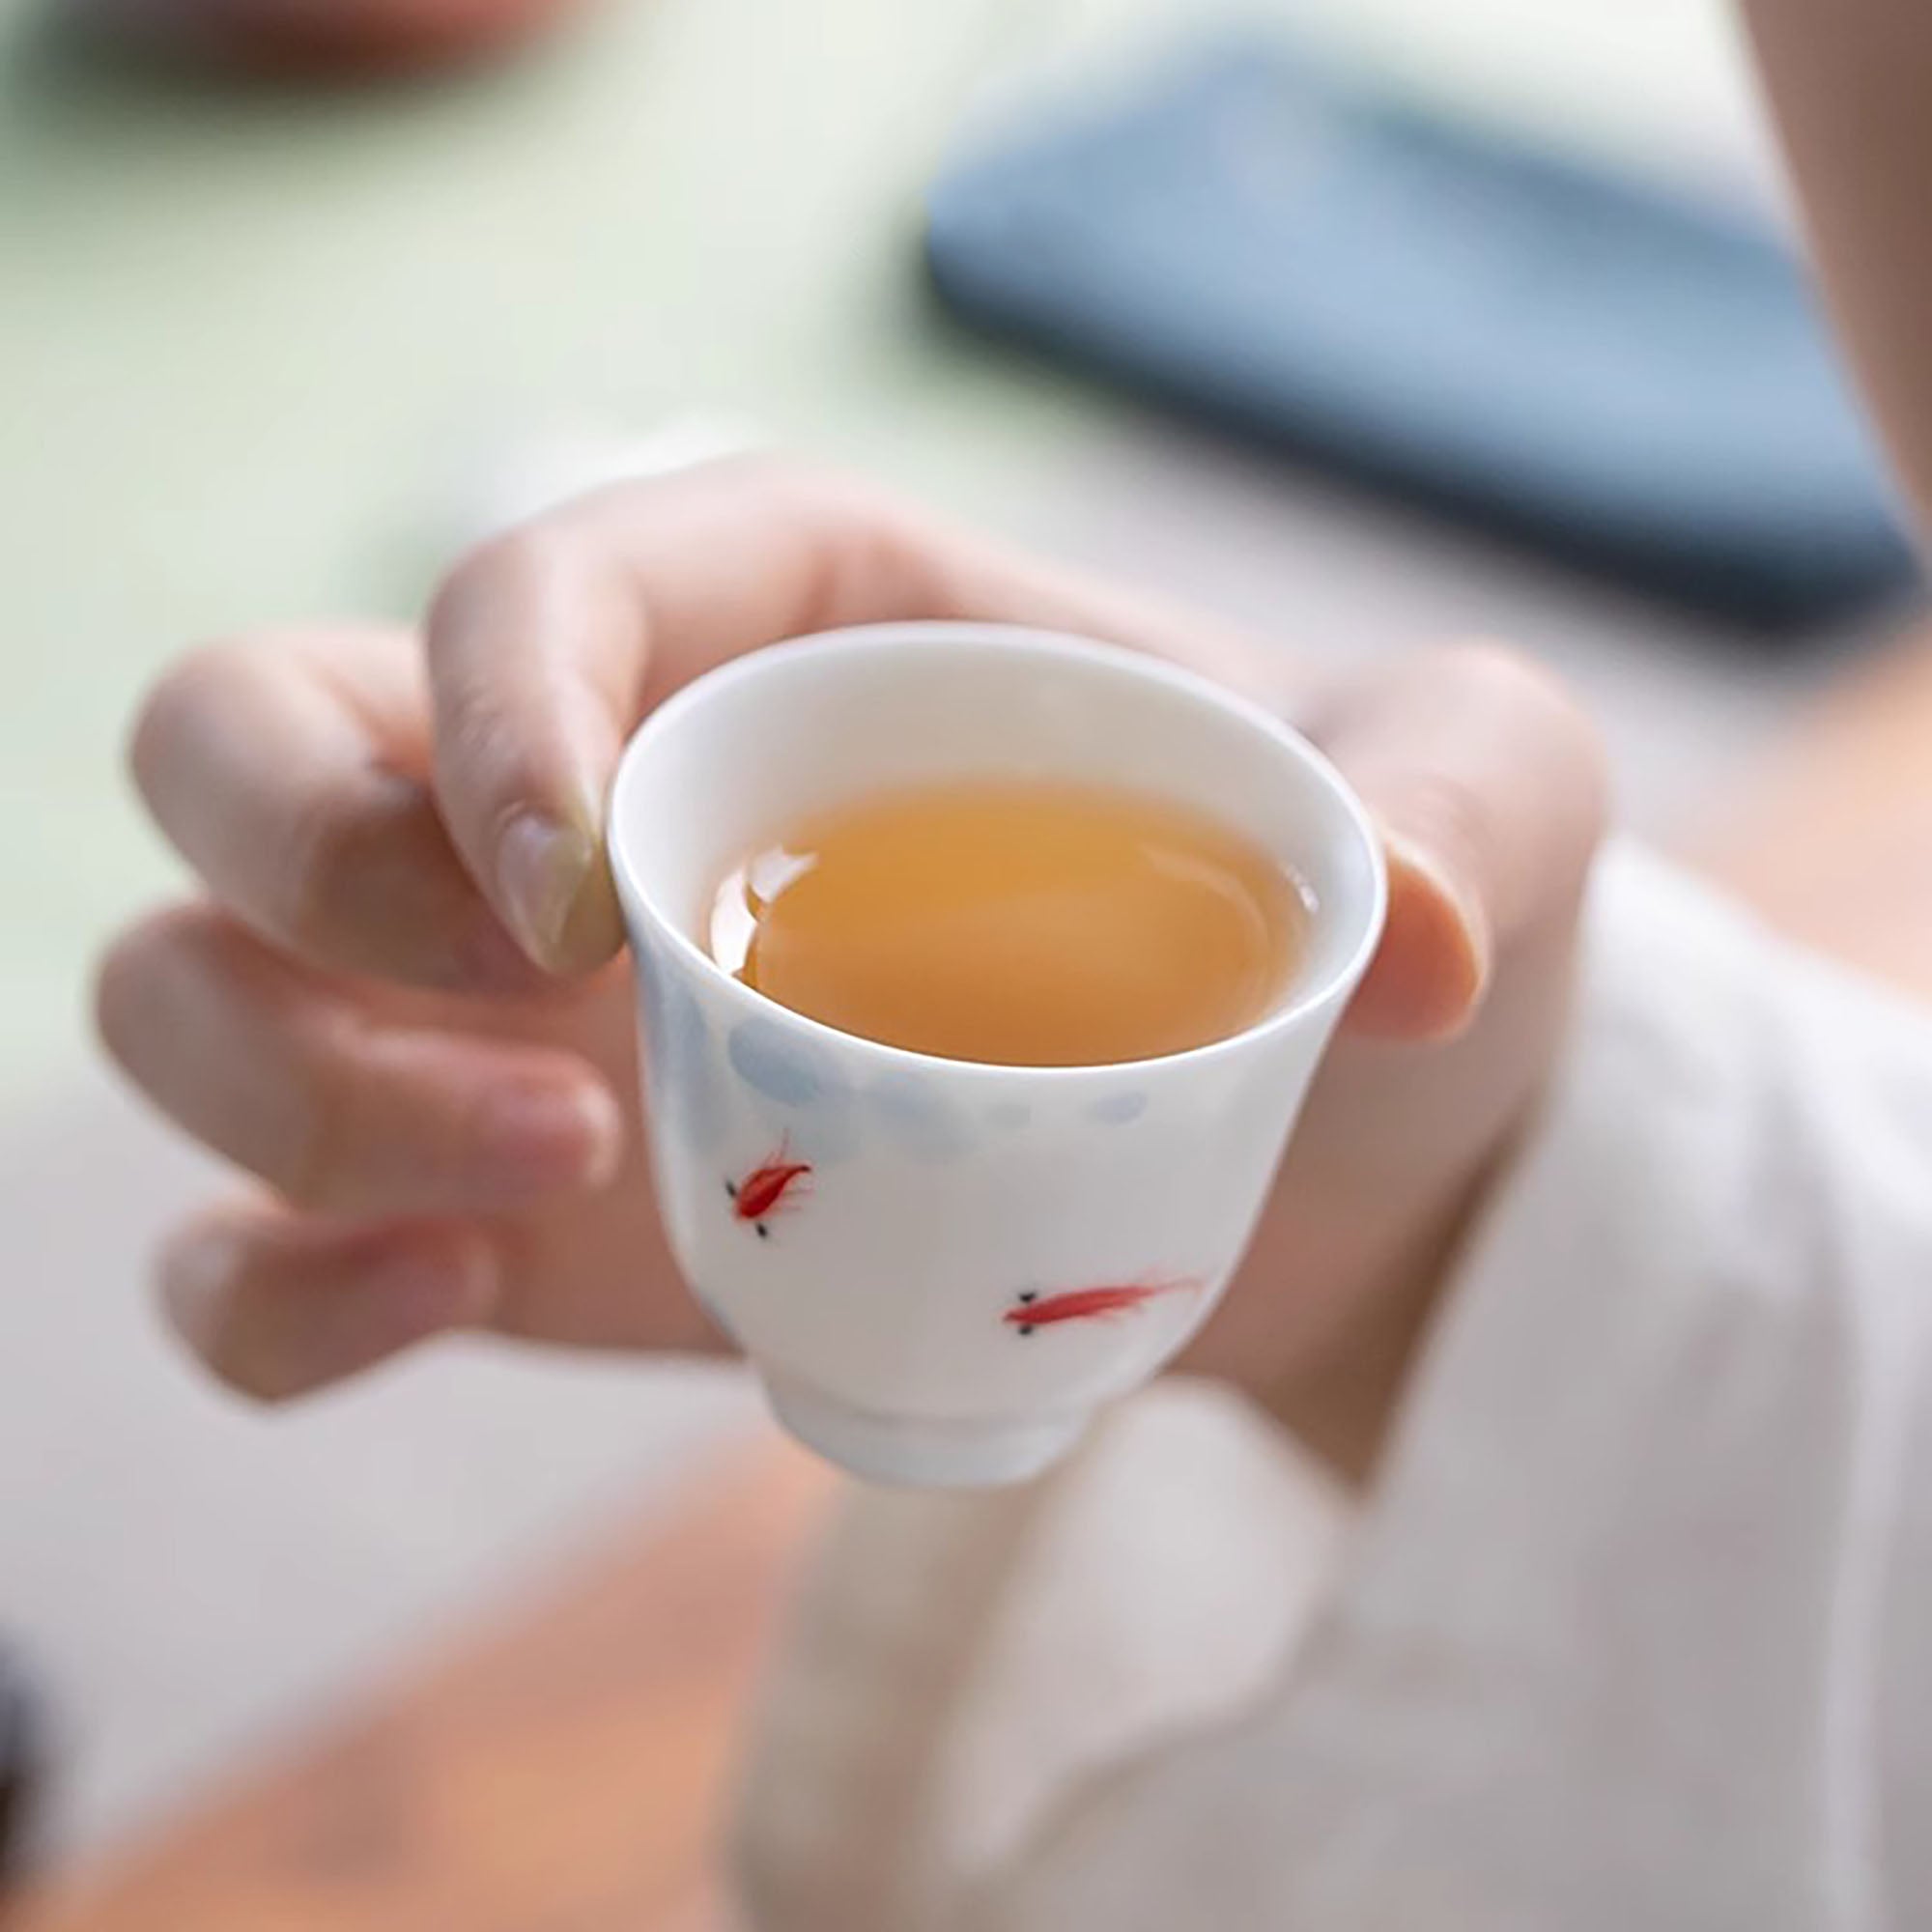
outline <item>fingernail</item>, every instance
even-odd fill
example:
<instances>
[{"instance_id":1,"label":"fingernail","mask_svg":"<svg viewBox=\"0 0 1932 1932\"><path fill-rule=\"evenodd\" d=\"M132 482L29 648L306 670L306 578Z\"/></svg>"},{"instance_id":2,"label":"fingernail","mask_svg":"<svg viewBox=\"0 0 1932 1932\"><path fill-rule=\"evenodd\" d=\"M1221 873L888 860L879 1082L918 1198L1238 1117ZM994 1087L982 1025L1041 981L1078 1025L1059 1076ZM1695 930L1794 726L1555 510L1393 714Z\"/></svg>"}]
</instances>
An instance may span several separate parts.
<instances>
[{"instance_id":1,"label":"fingernail","mask_svg":"<svg viewBox=\"0 0 1932 1932\"><path fill-rule=\"evenodd\" d=\"M508 1192L536 1192L561 1185L600 1186L612 1179L622 1153L622 1118L611 1094L599 1086L560 1087L547 1084L498 1089L485 1103L478 1125L479 1157L487 1172Z\"/></svg>"},{"instance_id":2,"label":"fingernail","mask_svg":"<svg viewBox=\"0 0 1932 1932\"><path fill-rule=\"evenodd\" d=\"M1391 870L1404 870L1427 880L1455 912L1469 949L1472 980L1479 989L1487 983L1491 967L1489 923L1479 903L1432 851L1382 822L1380 827L1387 863Z\"/></svg>"},{"instance_id":3,"label":"fingernail","mask_svg":"<svg viewBox=\"0 0 1932 1932\"><path fill-rule=\"evenodd\" d=\"M516 937L535 962L551 971L565 971L570 963L566 944L575 906L597 864L596 842L582 830L533 809L516 815L500 836L496 869L507 915Z\"/></svg>"},{"instance_id":4,"label":"fingernail","mask_svg":"<svg viewBox=\"0 0 1932 1932\"><path fill-rule=\"evenodd\" d=\"M242 1250L237 1236L225 1231L201 1233L173 1240L162 1254L157 1273L161 1305L178 1333L194 1348L203 1351L213 1342L221 1318L221 1306L240 1270Z\"/></svg>"},{"instance_id":5,"label":"fingernail","mask_svg":"<svg viewBox=\"0 0 1932 1932\"><path fill-rule=\"evenodd\" d=\"M1371 1037L1440 1043L1457 1037L1472 1024L1487 996L1491 967L1491 937L1480 900L1458 882L1452 869L1432 851L1380 824L1390 876L1388 919L1382 942L1349 1010L1351 1030Z\"/></svg>"}]
</instances>

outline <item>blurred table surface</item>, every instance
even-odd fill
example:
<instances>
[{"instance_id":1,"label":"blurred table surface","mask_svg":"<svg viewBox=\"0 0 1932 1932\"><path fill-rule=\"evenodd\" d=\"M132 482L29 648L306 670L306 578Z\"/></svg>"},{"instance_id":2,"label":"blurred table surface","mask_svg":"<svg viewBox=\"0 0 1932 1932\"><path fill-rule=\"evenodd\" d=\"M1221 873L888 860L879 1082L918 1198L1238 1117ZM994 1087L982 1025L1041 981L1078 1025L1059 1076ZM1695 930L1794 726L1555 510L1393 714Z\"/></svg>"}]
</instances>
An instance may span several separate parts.
<instances>
[{"instance_id":1,"label":"blurred table surface","mask_svg":"<svg viewBox=\"0 0 1932 1932\"><path fill-rule=\"evenodd\" d=\"M276 1766L245 1777L128 1855L0 1914L3 1932L712 1932L726 1920L717 1846L739 1715L794 1563L834 1485L822 1464L773 1441L697 1481L677 1510L615 1542L609 1553L522 1610L492 1610L477 1627Z\"/></svg>"}]
</instances>

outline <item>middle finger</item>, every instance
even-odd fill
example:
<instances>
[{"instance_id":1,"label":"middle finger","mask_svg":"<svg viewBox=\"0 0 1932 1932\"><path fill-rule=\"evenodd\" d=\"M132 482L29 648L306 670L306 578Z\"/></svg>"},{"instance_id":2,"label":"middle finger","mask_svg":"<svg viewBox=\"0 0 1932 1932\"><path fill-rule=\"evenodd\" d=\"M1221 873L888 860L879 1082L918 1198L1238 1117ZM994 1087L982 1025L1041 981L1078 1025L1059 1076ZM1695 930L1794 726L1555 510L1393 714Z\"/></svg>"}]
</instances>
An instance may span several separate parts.
<instances>
[{"instance_id":1,"label":"middle finger","mask_svg":"<svg viewBox=\"0 0 1932 1932\"><path fill-rule=\"evenodd\" d=\"M100 1031L111 1052L154 1102L197 1138L303 1206L361 1215L496 1209L599 1183L614 1173L624 1138L621 1113L607 1083L586 1060L555 1048L404 1024L278 952L213 907L194 905L162 914L133 928L107 956L97 991Z\"/></svg>"}]
</instances>

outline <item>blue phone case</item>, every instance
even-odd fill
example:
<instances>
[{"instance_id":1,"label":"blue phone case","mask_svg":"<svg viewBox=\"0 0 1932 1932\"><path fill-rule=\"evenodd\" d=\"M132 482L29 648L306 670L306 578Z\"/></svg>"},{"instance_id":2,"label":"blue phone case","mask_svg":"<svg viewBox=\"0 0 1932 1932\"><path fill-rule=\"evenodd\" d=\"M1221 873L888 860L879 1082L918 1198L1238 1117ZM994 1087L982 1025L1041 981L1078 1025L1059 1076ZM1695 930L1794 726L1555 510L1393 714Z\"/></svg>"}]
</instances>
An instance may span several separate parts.
<instances>
[{"instance_id":1,"label":"blue phone case","mask_svg":"<svg viewBox=\"0 0 1932 1932\"><path fill-rule=\"evenodd\" d=\"M955 313L1198 413L1633 583L1761 627L1804 627L1899 591L1917 576L1890 489L1799 270L1775 238L1749 223L1463 127L1267 46L1218 48L1123 106L960 161L929 194L926 258L937 289Z\"/></svg>"}]
</instances>

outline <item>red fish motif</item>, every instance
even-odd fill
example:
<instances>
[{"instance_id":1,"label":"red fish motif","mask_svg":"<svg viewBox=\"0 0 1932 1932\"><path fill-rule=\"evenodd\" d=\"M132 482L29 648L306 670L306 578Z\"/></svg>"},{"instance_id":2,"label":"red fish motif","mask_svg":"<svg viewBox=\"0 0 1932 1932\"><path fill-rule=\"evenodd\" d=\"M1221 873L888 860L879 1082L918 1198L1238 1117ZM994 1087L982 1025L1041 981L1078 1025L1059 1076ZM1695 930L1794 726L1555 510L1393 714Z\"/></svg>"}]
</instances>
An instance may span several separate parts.
<instances>
[{"instance_id":1,"label":"red fish motif","mask_svg":"<svg viewBox=\"0 0 1932 1932\"><path fill-rule=\"evenodd\" d=\"M1194 1277L1149 1279L1131 1283L1102 1285L1046 1294L1034 1291L1022 1292L1003 1318L1006 1323L1016 1328L1021 1336L1030 1336L1038 1327L1065 1321L1114 1317L1133 1310L1161 1295L1199 1291L1204 1284Z\"/></svg>"},{"instance_id":2,"label":"red fish motif","mask_svg":"<svg viewBox=\"0 0 1932 1932\"><path fill-rule=\"evenodd\" d=\"M736 1219L752 1224L760 1238L769 1237L768 1217L794 1205L810 1189L810 1164L789 1159L787 1140L781 1139L777 1151L735 1182L727 1179L724 1184Z\"/></svg>"}]
</instances>

